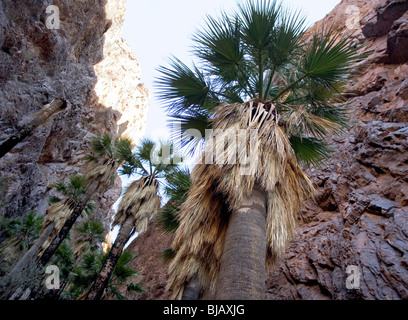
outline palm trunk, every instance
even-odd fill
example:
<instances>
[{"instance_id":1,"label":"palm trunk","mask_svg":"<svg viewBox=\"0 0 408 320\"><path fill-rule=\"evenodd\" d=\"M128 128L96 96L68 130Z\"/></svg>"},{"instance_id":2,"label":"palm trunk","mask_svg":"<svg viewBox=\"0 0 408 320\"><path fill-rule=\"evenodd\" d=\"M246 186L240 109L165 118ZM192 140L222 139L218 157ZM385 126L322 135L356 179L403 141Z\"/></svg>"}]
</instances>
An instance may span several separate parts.
<instances>
[{"instance_id":1,"label":"palm trunk","mask_svg":"<svg viewBox=\"0 0 408 320\"><path fill-rule=\"evenodd\" d=\"M240 207L232 212L229 222L225 240L223 252L220 263L220 269L215 297L215 299L222 300L260 300L265 299L266 291L266 271L265 267L266 253L266 200L264 191L256 183L251 195L245 196Z\"/></svg>"},{"instance_id":2,"label":"palm trunk","mask_svg":"<svg viewBox=\"0 0 408 320\"><path fill-rule=\"evenodd\" d=\"M66 108L67 105L65 101L61 99L56 99L50 103L44 106L40 111L33 115L31 120L27 124L23 125L21 129L15 134L10 137L4 141L0 143L0 159L11 150L19 143L25 139L33 130L48 120L53 116L59 112Z\"/></svg>"},{"instance_id":3,"label":"palm trunk","mask_svg":"<svg viewBox=\"0 0 408 320\"><path fill-rule=\"evenodd\" d=\"M131 235L132 230L134 226L135 221L135 217L130 214L122 226L113 245L105 262L99 274L89 290L87 295L86 300L101 300L104 293L104 291L108 284L112 273L122 253L124 247Z\"/></svg>"},{"instance_id":4,"label":"palm trunk","mask_svg":"<svg viewBox=\"0 0 408 320\"><path fill-rule=\"evenodd\" d=\"M40 248L49 237L54 229L55 223L53 222L42 232L40 236L27 252L24 255L9 273L6 277L3 278L1 282L1 286L4 286L8 284L10 280L14 277L18 277L23 270L25 268L35 260L36 254Z\"/></svg>"},{"instance_id":5,"label":"palm trunk","mask_svg":"<svg viewBox=\"0 0 408 320\"><path fill-rule=\"evenodd\" d=\"M45 250L41 256L38 261L38 266L45 266L50 260L52 256L53 256L60 245L67 236L76 221L81 214L90 199L97 191L99 187L99 182L93 182L89 187L86 192L84 196L78 204L76 204L74 210L61 229L55 237L50 244Z\"/></svg>"},{"instance_id":6,"label":"palm trunk","mask_svg":"<svg viewBox=\"0 0 408 320\"><path fill-rule=\"evenodd\" d=\"M198 300L200 295L201 287L199 281L198 273L196 273L194 277L186 284L181 300Z\"/></svg>"}]
</instances>

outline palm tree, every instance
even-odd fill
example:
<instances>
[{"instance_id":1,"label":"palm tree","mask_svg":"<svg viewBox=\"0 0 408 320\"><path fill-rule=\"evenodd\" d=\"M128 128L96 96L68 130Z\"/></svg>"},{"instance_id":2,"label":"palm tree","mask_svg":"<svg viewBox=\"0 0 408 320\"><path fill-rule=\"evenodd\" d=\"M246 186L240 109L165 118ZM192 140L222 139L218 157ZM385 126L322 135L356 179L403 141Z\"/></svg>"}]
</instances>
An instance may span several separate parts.
<instances>
[{"instance_id":1,"label":"palm tree","mask_svg":"<svg viewBox=\"0 0 408 320\"><path fill-rule=\"evenodd\" d=\"M67 183L60 181L53 183L51 186L65 198L51 197L50 200L50 205L47 209L45 217L42 221L42 226L39 231L39 236L36 240L14 266L7 276L1 281L4 286L13 277L19 276L23 269L32 264L37 256L41 255L50 243L52 239L61 229L66 219L72 212L72 207L78 200L81 195L84 194L85 190L86 177L84 176L74 175L69 177ZM86 206L90 206L89 202Z\"/></svg>"},{"instance_id":2,"label":"palm tree","mask_svg":"<svg viewBox=\"0 0 408 320\"><path fill-rule=\"evenodd\" d=\"M113 270L121 254L126 243L135 232L142 232L146 230L149 220L160 209L161 200L158 193L159 189L159 180L175 166L171 152L171 146L163 144L159 145L146 137L139 144L132 160L128 162L122 167L121 172L128 175L137 174L140 178L132 182L126 190L120 203L112 226L121 226L118 234L106 260L97 278L90 289L86 298L88 300L99 300L103 295ZM161 159L157 159L153 156L158 147L161 149ZM166 149L170 151L169 155L164 153Z\"/></svg>"},{"instance_id":3,"label":"palm tree","mask_svg":"<svg viewBox=\"0 0 408 320\"><path fill-rule=\"evenodd\" d=\"M99 192L104 193L108 187L112 185L114 182L118 168L125 162L131 160L132 154L132 143L129 139L123 138L119 138L113 139L109 134L105 134L100 137L95 137L91 139L91 145L94 155L90 155L85 158L88 160L94 162L94 167L86 174L86 191L76 202L71 202L67 208L69 207L71 212L64 221L64 224L48 246L41 255L38 261L39 266L45 266L49 261L59 246L72 228L77 219L86 207L92 196Z\"/></svg>"},{"instance_id":4,"label":"palm tree","mask_svg":"<svg viewBox=\"0 0 408 320\"><path fill-rule=\"evenodd\" d=\"M67 104L65 100L59 98L54 100L49 104L45 105L41 110L34 114L26 121L21 125L17 133L11 136L7 139L0 143L0 159L11 150L19 143L32 133L32 131L49 120L54 116L66 108Z\"/></svg>"},{"instance_id":5,"label":"palm tree","mask_svg":"<svg viewBox=\"0 0 408 320\"><path fill-rule=\"evenodd\" d=\"M179 213L179 224L172 247L177 254L170 264L168 286L172 289L174 298L181 298L186 285L198 274L201 287L215 293L216 299L265 299L266 266L271 266L282 255L294 232L300 206L315 193L314 187L299 164L318 164L329 156L329 147L323 142L326 135L339 129L347 123L347 111L340 106L353 63L361 58L351 38L340 37L330 29L314 34L306 42L304 17L298 12L291 11L275 1L257 0L239 4L238 10L231 14L224 12L217 18L207 16L205 26L194 34L194 52L199 62L190 68L175 57L171 58L169 67L160 67L161 76L157 81L160 97L173 121L180 123L181 133L172 133L189 152L199 151L204 142L204 151L192 174L193 183L188 196ZM206 129L213 129L212 134L202 139L198 136L186 140L189 130L194 129L204 135Z\"/></svg>"},{"instance_id":6,"label":"palm tree","mask_svg":"<svg viewBox=\"0 0 408 320\"><path fill-rule=\"evenodd\" d=\"M91 197L98 192L104 192L114 181L118 167L126 161L129 160L132 153L132 145L130 139L120 138L114 139L107 134L105 134L100 137L94 137L89 141L94 155L86 156L86 160L93 162L93 166L86 177L82 176L70 177L68 185L58 182L54 185L58 191L64 195L66 199L59 201L54 201L47 210L40 236L30 249L18 262L7 276L2 279L2 285L7 284L13 276L17 276L24 269L33 262L34 258L38 257L37 263L39 267L44 266L47 264L62 242L67 236L72 227L82 212L88 208Z\"/></svg>"},{"instance_id":7,"label":"palm tree","mask_svg":"<svg viewBox=\"0 0 408 320\"><path fill-rule=\"evenodd\" d=\"M106 232L105 228L101 222L91 218L91 219L85 221L75 228L75 235L73 243L72 252L72 258L74 262L71 266L64 279L61 285L60 284L60 289L52 294L49 294L49 296L53 296L60 297L66 288L71 278L74 271L79 264L82 260L81 258L85 255L92 252L96 252L100 249L101 245L104 240L104 236ZM57 252L61 249L61 245Z\"/></svg>"},{"instance_id":8,"label":"palm tree","mask_svg":"<svg viewBox=\"0 0 408 320\"><path fill-rule=\"evenodd\" d=\"M3 218L2 223L2 236L7 238L0 244L1 264L0 274L7 272L7 268L11 267L14 263L20 259L38 237L40 232L43 221L43 218L39 215L32 211L23 217L11 218Z\"/></svg>"},{"instance_id":9,"label":"palm tree","mask_svg":"<svg viewBox=\"0 0 408 320\"><path fill-rule=\"evenodd\" d=\"M79 265L75 268L72 279L72 283L67 294L71 296L76 297L81 300L85 298L90 287L97 277L102 266L108 257L108 253L106 254L99 251L93 251L84 255ZM129 263L137 256L131 253L127 250L124 250L121 255L112 273L112 276L109 281L108 288L108 293L114 296L119 300L124 300L127 298L121 294L116 286L127 283L126 290L128 292L133 291L139 293L143 292L142 284L138 283L128 283L129 279L138 275L138 272L129 266Z\"/></svg>"}]
</instances>

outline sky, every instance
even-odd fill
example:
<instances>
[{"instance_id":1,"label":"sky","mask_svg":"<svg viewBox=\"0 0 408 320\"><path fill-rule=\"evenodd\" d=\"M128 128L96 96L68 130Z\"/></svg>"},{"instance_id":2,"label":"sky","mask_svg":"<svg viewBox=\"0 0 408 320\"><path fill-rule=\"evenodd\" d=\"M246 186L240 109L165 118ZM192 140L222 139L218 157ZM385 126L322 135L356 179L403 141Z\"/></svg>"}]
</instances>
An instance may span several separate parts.
<instances>
[{"instance_id":1,"label":"sky","mask_svg":"<svg viewBox=\"0 0 408 320\"><path fill-rule=\"evenodd\" d=\"M157 0L128 0L123 31L123 38L127 40L138 59L141 69L141 79L150 91L149 107L145 134L154 138L168 138L168 131L166 123L166 116L157 100L153 82L160 74L155 70L161 65L167 66L167 58L174 55L189 66L192 59L190 53L192 44L191 37L195 30L203 25L205 14L216 15L222 8L229 12L236 8L236 0ZM284 0L284 4L292 8L301 10L308 18L309 25L323 18L341 1L339 0Z\"/></svg>"}]
</instances>

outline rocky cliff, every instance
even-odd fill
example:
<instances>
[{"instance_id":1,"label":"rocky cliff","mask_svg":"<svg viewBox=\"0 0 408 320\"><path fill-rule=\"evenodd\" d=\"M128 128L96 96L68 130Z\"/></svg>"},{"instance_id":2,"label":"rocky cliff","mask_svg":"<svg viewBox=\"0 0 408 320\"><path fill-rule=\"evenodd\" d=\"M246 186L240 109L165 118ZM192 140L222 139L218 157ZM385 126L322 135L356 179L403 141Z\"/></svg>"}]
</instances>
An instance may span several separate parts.
<instances>
[{"instance_id":1,"label":"rocky cliff","mask_svg":"<svg viewBox=\"0 0 408 320\"><path fill-rule=\"evenodd\" d=\"M86 174L86 165L80 160L87 152L87 142L92 135L104 133L123 134L136 139L144 132L148 93L140 78L140 67L128 44L121 37L126 0L37 0L33 1L13 0L0 0L0 140L5 139L17 130L21 119L35 112L55 98L66 99L68 107L53 120L35 130L33 134L0 160L0 213L8 216L23 215L31 209L42 214L46 211L48 197L51 191L49 184L75 173ZM121 182L119 178L115 181L115 187L95 199L96 213L108 225L113 213L110 209L121 193Z\"/></svg>"},{"instance_id":2,"label":"rocky cliff","mask_svg":"<svg viewBox=\"0 0 408 320\"><path fill-rule=\"evenodd\" d=\"M330 14L313 26L311 31L332 25L335 30L355 39L355 43L366 43L364 51L368 53L368 57L356 65L354 70L359 72L350 85L350 93L347 103L351 113L352 124L345 134L332 137L330 142L334 151L332 159L319 168L307 170L320 192L315 203L307 203L303 210L305 220L299 222L296 236L282 261L269 276L267 299L408 299L408 78L408 1L372 0L343 0ZM166 299L169 295L163 289L166 282L166 269L159 257L160 251L170 245L170 236L164 236L153 221L148 231L133 242L130 247L140 253L134 264L141 271L140 280L145 282L146 293L138 297L142 299ZM348 276L355 279L353 283L346 284ZM353 271L348 270L349 265Z\"/></svg>"}]
</instances>

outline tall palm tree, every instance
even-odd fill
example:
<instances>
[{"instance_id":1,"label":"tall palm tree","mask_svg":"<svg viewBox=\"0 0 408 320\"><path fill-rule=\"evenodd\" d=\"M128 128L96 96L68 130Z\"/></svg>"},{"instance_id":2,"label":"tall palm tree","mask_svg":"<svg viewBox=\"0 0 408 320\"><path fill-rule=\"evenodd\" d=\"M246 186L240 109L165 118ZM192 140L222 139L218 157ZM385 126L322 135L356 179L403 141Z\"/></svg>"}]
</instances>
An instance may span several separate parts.
<instances>
[{"instance_id":1,"label":"tall palm tree","mask_svg":"<svg viewBox=\"0 0 408 320\"><path fill-rule=\"evenodd\" d=\"M157 81L160 97L172 121L180 124L182 133L173 132L173 136L190 152L196 152L204 144L202 156L192 172L193 184L179 214L179 224L173 244L176 255L170 264L168 286L172 289L174 298L181 298L185 287L197 274L202 288L213 291L217 299L265 299L266 266L271 266L282 255L294 232L300 206L315 193L313 185L300 167L300 163L317 164L329 156L329 148L324 142L324 137L347 123L347 112L340 105L353 63L361 58L351 38L341 37L329 29L313 35L306 42L304 17L298 12L291 11L275 1L257 0L239 4L237 10L231 14L224 12L218 17L207 16L205 26L194 34L194 51L199 63L190 68L175 57L171 58L169 67L160 67L161 76ZM213 129L211 135L186 139L190 129L194 129L204 135L207 129Z\"/></svg>"},{"instance_id":2,"label":"tall palm tree","mask_svg":"<svg viewBox=\"0 0 408 320\"><path fill-rule=\"evenodd\" d=\"M132 182L126 190L120 203L112 226L121 226L118 234L106 260L97 278L90 289L87 296L86 300L97 300L101 299L108 284L110 277L123 249L130 238L135 232L142 232L146 230L149 220L160 208L161 200L159 193L159 180L175 166L171 152L171 147L164 144L159 145L150 139L145 138L139 144L132 160L128 162L122 167L121 172L128 175L137 174L140 178ZM162 155L156 154L162 158L157 160L153 155L159 146ZM170 150L169 154L164 154L166 149Z\"/></svg>"},{"instance_id":3,"label":"tall palm tree","mask_svg":"<svg viewBox=\"0 0 408 320\"><path fill-rule=\"evenodd\" d=\"M0 159L11 150L19 143L32 133L32 131L52 118L67 107L67 104L65 100L59 98L54 100L50 103L46 105L39 111L34 114L26 121L21 125L17 133L11 136L5 140L0 143Z\"/></svg>"}]
</instances>

